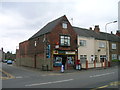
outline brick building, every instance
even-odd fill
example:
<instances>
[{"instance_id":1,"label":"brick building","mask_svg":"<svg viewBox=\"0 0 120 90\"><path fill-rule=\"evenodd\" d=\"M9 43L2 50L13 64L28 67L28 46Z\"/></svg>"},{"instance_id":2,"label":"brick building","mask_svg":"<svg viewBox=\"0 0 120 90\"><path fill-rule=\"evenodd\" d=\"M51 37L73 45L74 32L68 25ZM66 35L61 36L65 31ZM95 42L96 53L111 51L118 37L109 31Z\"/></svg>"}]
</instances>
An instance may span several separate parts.
<instances>
[{"instance_id":1,"label":"brick building","mask_svg":"<svg viewBox=\"0 0 120 90\"><path fill-rule=\"evenodd\" d=\"M25 66L42 69L51 70L60 70L62 63L65 67L65 69L74 69L78 59L80 59L82 65L82 62L86 62L88 59L88 63L93 63L94 60L98 61L96 62L101 62L103 59L111 62L114 59L120 59L120 31L118 30L116 34L117 35L105 33L100 31L99 25L95 26L94 30L90 29L79 28L77 27L72 27L66 16L65 15L61 17L51 22L50 22L46 25L30 38L27 40L19 44L19 51L17 48L16 53L16 64L19 65Z\"/></svg>"},{"instance_id":2,"label":"brick building","mask_svg":"<svg viewBox=\"0 0 120 90\"><path fill-rule=\"evenodd\" d=\"M77 46L76 44L77 40L77 36L70 23L65 15L61 17L51 22L50 22L35 34L30 38L26 41L20 43L19 46L19 50L17 50L17 63L20 65L26 66L43 69L53 70L58 69L56 70L60 69L61 64L63 64L64 65L66 69L73 69L75 63L77 59L77 52L76 54Z\"/></svg>"}]
</instances>

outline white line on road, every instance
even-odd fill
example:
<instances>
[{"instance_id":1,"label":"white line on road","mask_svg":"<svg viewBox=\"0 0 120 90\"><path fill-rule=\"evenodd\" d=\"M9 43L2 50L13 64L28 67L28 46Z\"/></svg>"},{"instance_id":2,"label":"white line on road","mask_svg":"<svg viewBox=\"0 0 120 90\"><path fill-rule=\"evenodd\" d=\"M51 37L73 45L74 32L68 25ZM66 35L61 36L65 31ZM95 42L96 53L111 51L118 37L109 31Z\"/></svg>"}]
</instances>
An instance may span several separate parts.
<instances>
[{"instance_id":1,"label":"white line on road","mask_svg":"<svg viewBox=\"0 0 120 90\"><path fill-rule=\"evenodd\" d=\"M108 75L116 73L114 72L110 72L112 73L107 73L96 75L90 76L91 78L94 77L98 77Z\"/></svg>"},{"instance_id":2,"label":"white line on road","mask_svg":"<svg viewBox=\"0 0 120 90\"><path fill-rule=\"evenodd\" d=\"M21 76L16 76L18 77L14 77L17 78L24 78Z\"/></svg>"},{"instance_id":3,"label":"white line on road","mask_svg":"<svg viewBox=\"0 0 120 90\"><path fill-rule=\"evenodd\" d=\"M29 86L30 87L31 86L35 86L48 84L58 83L70 81L75 79L67 79L67 80L55 81L51 82L39 83L34 84L24 85L28 87Z\"/></svg>"}]
</instances>

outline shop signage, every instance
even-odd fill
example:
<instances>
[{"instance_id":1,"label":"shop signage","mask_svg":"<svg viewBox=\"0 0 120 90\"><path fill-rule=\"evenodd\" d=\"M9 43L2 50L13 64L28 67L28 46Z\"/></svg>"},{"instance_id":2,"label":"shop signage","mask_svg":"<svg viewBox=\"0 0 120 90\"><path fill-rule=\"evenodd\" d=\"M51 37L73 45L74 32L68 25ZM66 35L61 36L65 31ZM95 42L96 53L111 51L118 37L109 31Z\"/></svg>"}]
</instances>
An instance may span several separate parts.
<instances>
[{"instance_id":1,"label":"shop signage","mask_svg":"<svg viewBox=\"0 0 120 90\"><path fill-rule=\"evenodd\" d=\"M75 51L64 51L54 50L53 53L54 54L67 55L75 55Z\"/></svg>"},{"instance_id":2,"label":"shop signage","mask_svg":"<svg viewBox=\"0 0 120 90\"><path fill-rule=\"evenodd\" d=\"M59 47L59 45L56 45L55 48L58 49Z\"/></svg>"},{"instance_id":3,"label":"shop signage","mask_svg":"<svg viewBox=\"0 0 120 90\"><path fill-rule=\"evenodd\" d=\"M54 54L58 54L58 50L54 50L53 53Z\"/></svg>"},{"instance_id":4,"label":"shop signage","mask_svg":"<svg viewBox=\"0 0 120 90\"><path fill-rule=\"evenodd\" d=\"M46 58L50 58L50 45L48 45L46 49Z\"/></svg>"},{"instance_id":5,"label":"shop signage","mask_svg":"<svg viewBox=\"0 0 120 90\"><path fill-rule=\"evenodd\" d=\"M75 51L66 51L65 55L66 54L75 54Z\"/></svg>"}]
</instances>

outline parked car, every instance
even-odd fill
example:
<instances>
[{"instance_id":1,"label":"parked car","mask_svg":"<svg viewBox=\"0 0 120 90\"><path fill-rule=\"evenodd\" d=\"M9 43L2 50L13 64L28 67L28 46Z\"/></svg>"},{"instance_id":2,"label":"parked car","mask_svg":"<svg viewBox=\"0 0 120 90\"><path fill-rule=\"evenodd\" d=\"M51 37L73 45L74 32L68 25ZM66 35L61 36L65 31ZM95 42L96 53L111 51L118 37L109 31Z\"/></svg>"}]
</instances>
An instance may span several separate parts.
<instances>
[{"instance_id":1,"label":"parked car","mask_svg":"<svg viewBox=\"0 0 120 90\"><path fill-rule=\"evenodd\" d=\"M3 63L7 63L7 60L3 60Z\"/></svg>"},{"instance_id":2,"label":"parked car","mask_svg":"<svg viewBox=\"0 0 120 90\"><path fill-rule=\"evenodd\" d=\"M8 64L12 64L12 60L8 60L7 63Z\"/></svg>"}]
</instances>

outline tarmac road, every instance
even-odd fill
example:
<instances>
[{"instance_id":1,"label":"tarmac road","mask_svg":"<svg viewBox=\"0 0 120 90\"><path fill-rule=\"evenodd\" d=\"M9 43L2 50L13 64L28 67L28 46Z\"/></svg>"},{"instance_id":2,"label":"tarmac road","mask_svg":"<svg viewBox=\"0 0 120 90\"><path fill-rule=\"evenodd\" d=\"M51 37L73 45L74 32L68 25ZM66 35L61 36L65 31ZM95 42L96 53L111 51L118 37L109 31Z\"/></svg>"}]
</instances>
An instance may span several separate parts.
<instances>
[{"instance_id":1,"label":"tarmac road","mask_svg":"<svg viewBox=\"0 0 120 90\"><path fill-rule=\"evenodd\" d=\"M29 68L17 67L12 65L2 64L3 70L9 74L12 78L9 78L2 80L2 88L87 88L92 90L96 90L102 88L115 88L117 90L119 87L120 83L118 75L118 66L116 66L104 69L103 68L99 69L93 69L77 71L78 70L68 70L63 73L60 73L60 71L56 72L57 71L41 71L38 69Z\"/></svg>"}]
</instances>

